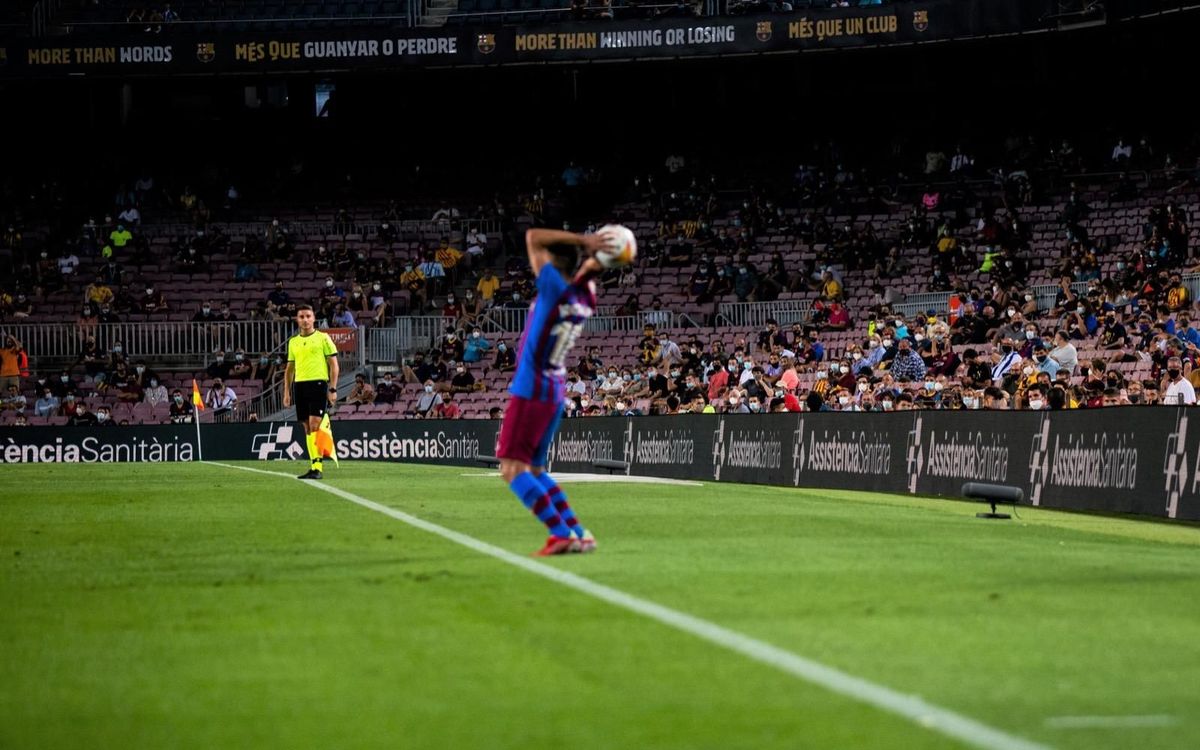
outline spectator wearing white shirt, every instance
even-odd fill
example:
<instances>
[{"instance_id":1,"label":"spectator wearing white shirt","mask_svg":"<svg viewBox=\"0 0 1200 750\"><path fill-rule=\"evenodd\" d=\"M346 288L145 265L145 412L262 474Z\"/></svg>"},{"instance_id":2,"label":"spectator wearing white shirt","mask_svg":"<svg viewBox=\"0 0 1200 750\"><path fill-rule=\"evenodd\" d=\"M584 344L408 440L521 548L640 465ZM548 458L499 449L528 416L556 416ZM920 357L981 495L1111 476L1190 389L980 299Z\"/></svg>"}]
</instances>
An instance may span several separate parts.
<instances>
[{"instance_id":1,"label":"spectator wearing white shirt","mask_svg":"<svg viewBox=\"0 0 1200 750\"><path fill-rule=\"evenodd\" d=\"M136 206L131 205L120 213L118 217L123 223L133 226L139 226L141 217L139 211Z\"/></svg>"},{"instance_id":2,"label":"spectator wearing white shirt","mask_svg":"<svg viewBox=\"0 0 1200 750\"><path fill-rule=\"evenodd\" d=\"M225 385L222 379L218 378L210 389L206 401L207 405L214 411L214 414L229 411L237 401L237 397L233 389Z\"/></svg>"},{"instance_id":3,"label":"spectator wearing white shirt","mask_svg":"<svg viewBox=\"0 0 1200 750\"><path fill-rule=\"evenodd\" d=\"M1123 163L1129 161L1132 157L1132 147L1124 142L1123 138L1119 138L1117 144L1113 147L1111 158L1114 163Z\"/></svg>"},{"instance_id":4,"label":"spectator wearing white shirt","mask_svg":"<svg viewBox=\"0 0 1200 750\"><path fill-rule=\"evenodd\" d=\"M992 379L998 386L1007 374L1020 366L1022 359L1011 339L1005 339L1002 344L1000 353L993 355L994 364L992 370Z\"/></svg>"},{"instance_id":5,"label":"spectator wearing white shirt","mask_svg":"<svg viewBox=\"0 0 1200 750\"><path fill-rule=\"evenodd\" d=\"M44 389L41 397L35 403L34 414L39 417L47 417L56 416L61 404L59 399L55 397L50 389Z\"/></svg>"},{"instance_id":6,"label":"spectator wearing white shirt","mask_svg":"<svg viewBox=\"0 0 1200 750\"><path fill-rule=\"evenodd\" d=\"M1054 336L1055 348L1049 352L1050 358L1057 362L1061 369L1065 370L1072 376L1078 364L1077 351L1065 331L1059 331Z\"/></svg>"},{"instance_id":7,"label":"spectator wearing white shirt","mask_svg":"<svg viewBox=\"0 0 1200 750\"><path fill-rule=\"evenodd\" d=\"M58 260L58 267L60 274L65 277L74 275L80 263L79 259L74 253L69 250L64 250L62 255Z\"/></svg>"},{"instance_id":8,"label":"spectator wearing white shirt","mask_svg":"<svg viewBox=\"0 0 1200 750\"><path fill-rule=\"evenodd\" d=\"M1194 387L1184 376L1181 360L1175 357L1168 359L1167 374L1162 391L1162 403L1168 405L1194 405L1196 401Z\"/></svg>"},{"instance_id":9,"label":"spectator wearing white shirt","mask_svg":"<svg viewBox=\"0 0 1200 750\"><path fill-rule=\"evenodd\" d=\"M143 402L153 407L162 404L167 404L169 401L169 395L166 387L160 383L157 379L152 377L148 382L148 387L144 389Z\"/></svg>"},{"instance_id":10,"label":"spectator wearing white shirt","mask_svg":"<svg viewBox=\"0 0 1200 750\"><path fill-rule=\"evenodd\" d=\"M950 166L950 170L951 174L955 174L968 172L974 164L973 159L963 152L962 148L960 145L951 159Z\"/></svg>"},{"instance_id":11,"label":"spectator wearing white shirt","mask_svg":"<svg viewBox=\"0 0 1200 750\"><path fill-rule=\"evenodd\" d=\"M466 241L467 253L472 259L484 255L486 251L487 241L486 233L479 229L473 229L467 234Z\"/></svg>"},{"instance_id":12,"label":"spectator wearing white shirt","mask_svg":"<svg viewBox=\"0 0 1200 750\"><path fill-rule=\"evenodd\" d=\"M673 364L683 361L683 356L678 344L671 340L667 332L663 331L658 334L660 344L659 351L659 361L668 367Z\"/></svg>"}]
</instances>

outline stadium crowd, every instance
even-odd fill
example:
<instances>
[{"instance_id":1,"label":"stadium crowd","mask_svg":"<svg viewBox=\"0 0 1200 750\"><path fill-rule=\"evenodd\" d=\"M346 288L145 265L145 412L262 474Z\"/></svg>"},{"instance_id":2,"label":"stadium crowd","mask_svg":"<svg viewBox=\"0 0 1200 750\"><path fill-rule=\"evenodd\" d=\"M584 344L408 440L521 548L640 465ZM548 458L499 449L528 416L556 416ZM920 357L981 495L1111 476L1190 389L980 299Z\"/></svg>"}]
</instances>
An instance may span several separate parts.
<instances>
[{"instance_id":1,"label":"stadium crowd","mask_svg":"<svg viewBox=\"0 0 1200 750\"><path fill-rule=\"evenodd\" d=\"M501 310L519 317L533 296L532 279L518 244L521 226L555 220L591 231L590 216L614 215L647 219L637 265L607 272L599 281L605 314L639 317L643 335L589 346L568 371L568 416L820 410L871 411L918 409L1062 409L1137 404L1193 404L1200 381L1200 332L1191 326L1197 308L1183 277L1193 263L1188 203L1196 201L1196 174L1180 171L1144 137L1132 144L1120 137L1099 161L1114 174L1105 188L1070 177L1085 161L1066 140L1044 150L1021 138L1005 143L993 169L981 169L962 146L907 160L908 172L845 167L836 144L821 144L812 160L760 184L730 186L672 153L657 171L632 179L614 207L571 209L579 192L605 176L572 163L558 177L469 212L444 202L401 210L395 201L368 210L373 230L359 242L305 243L284 218L264 220L261 231L230 238L223 224L253 214L233 184L198 195L188 184L172 191L145 174L120 187L106 216L63 231L64 189L44 182L26 200L6 203L0 249L0 321L45 321L36 308L76 296L80 354L72 365L31 376L28 355L11 335L0 355L0 411L14 415L66 418L71 424L112 423L112 409L143 402L162 421L190 420L190 392L168 391L154 365L95 335L106 322L172 320L219 325L240 320L289 320L298 301L312 301L325 325L349 328L389 326L397 314L440 314L447 324L441 340L373 382L363 375L346 401L348 414L363 409L416 417L494 416L515 353L498 322ZM283 362L278 351L247 351L222 340L204 373L175 373L172 387L203 377L206 405L217 413L231 409L249 383L256 393L279 382ZM146 276L165 265L188 278L233 270L226 282L271 285L262 298L243 298L234 290L185 310ZM791 322L746 330L720 311L726 303L782 302ZM436 242L412 241L398 228L415 212L444 231ZM152 243L147 229L161 219L189 226L166 245ZM911 292L942 292L947 304L914 312L905 302ZM314 288L277 277L277 270L299 264L312 269ZM344 204L332 216L344 239L363 225ZM1053 301L1034 294L1037 277L1058 283ZM1117 214L1138 216L1112 229L1095 230ZM488 237L483 221L500 222L500 236ZM1030 225L1052 225L1054 238Z\"/></svg>"}]
</instances>

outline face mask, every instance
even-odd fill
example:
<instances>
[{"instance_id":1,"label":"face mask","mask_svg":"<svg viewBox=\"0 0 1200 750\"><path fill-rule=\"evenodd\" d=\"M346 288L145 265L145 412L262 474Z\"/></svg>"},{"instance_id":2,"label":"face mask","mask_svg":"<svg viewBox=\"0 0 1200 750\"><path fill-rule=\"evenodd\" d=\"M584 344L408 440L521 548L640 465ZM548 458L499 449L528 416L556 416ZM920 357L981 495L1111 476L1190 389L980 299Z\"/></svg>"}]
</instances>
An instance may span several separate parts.
<instances>
[{"instance_id":1,"label":"face mask","mask_svg":"<svg viewBox=\"0 0 1200 750\"><path fill-rule=\"evenodd\" d=\"M463 367L459 367L458 369L457 367L457 372L460 373L460 374L465 372L465 368Z\"/></svg>"},{"instance_id":2,"label":"face mask","mask_svg":"<svg viewBox=\"0 0 1200 750\"><path fill-rule=\"evenodd\" d=\"M222 363L225 358L222 354L222 356L218 356L215 358L217 363Z\"/></svg>"},{"instance_id":3,"label":"face mask","mask_svg":"<svg viewBox=\"0 0 1200 750\"><path fill-rule=\"evenodd\" d=\"M649 378L653 378L657 375L655 370L649 370L647 373L647 377Z\"/></svg>"},{"instance_id":4,"label":"face mask","mask_svg":"<svg viewBox=\"0 0 1200 750\"><path fill-rule=\"evenodd\" d=\"M924 340L924 335L920 333L915 333L914 338L918 343Z\"/></svg>"},{"instance_id":5,"label":"face mask","mask_svg":"<svg viewBox=\"0 0 1200 750\"><path fill-rule=\"evenodd\" d=\"M934 387L935 392L939 392L943 390L944 388L944 384L940 382L935 382Z\"/></svg>"},{"instance_id":6,"label":"face mask","mask_svg":"<svg viewBox=\"0 0 1200 750\"><path fill-rule=\"evenodd\" d=\"M622 374L622 379L627 382L633 381L632 380L632 376L628 374L624 374L623 376Z\"/></svg>"},{"instance_id":7,"label":"face mask","mask_svg":"<svg viewBox=\"0 0 1200 750\"><path fill-rule=\"evenodd\" d=\"M736 371L736 366L732 364L726 366L726 368L728 372L732 373Z\"/></svg>"},{"instance_id":8,"label":"face mask","mask_svg":"<svg viewBox=\"0 0 1200 750\"><path fill-rule=\"evenodd\" d=\"M244 355L238 354L236 355L235 356L235 361L241 362L244 358Z\"/></svg>"},{"instance_id":9,"label":"face mask","mask_svg":"<svg viewBox=\"0 0 1200 750\"><path fill-rule=\"evenodd\" d=\"M410 264L406 264L405 266L405 270L406 272L410 272L413 270L413 266Z\"/></svg>"},{"instance_id":10,"label":"face mask","mask_svg":"<svg viewBox=\"0 0 1200 750\"><path fill-rule=\"evenodd\" d=\"M830 372L835 374L839 373L841 369L840 365L834 363L829 366Z\"/></svg>"},{"instance_id":11,"label":"face mask","mask_svg":"<svg viewBox=\"0 0 1200 750\"><path fill-rule=\"evenodd\" d=\"M1004 345L1001 347L1004 354L1008 354L1012 353L1013 349L1012 345Z\"/></svg>"},{"instance_id":12,"label":"face mask","mask_svg":"<svg viewBox=\"0 0 1200 750\"><path fill-rule=\"evenodd\" d=\"M146 367L142 366L137 366L136 369L137 373L140 374L144 373Z\"/></svg>"},{"instance_id":13,"label":"face mask","mask_svg":"<svg viewBox=\"0 0 1200 750\"><path fill-rule=\"evenodd\" d=\"M926 390L933 390L935 385L936 384L932 381L925 381L924 386Z\"/></svg>"},{"instance_id":14,"label":"face mask","mask_svg":"<svg viewBox=\"0 0 1200 750\"><path fill-rule=\"evenodd\" d=\"M850 396L839 396L838 398L839 404L844 406L850 403Z\"/></svg>"},{"instance_id":15,"label":"face mask","mask_svg":"<svg viewBox=\"0 0 1200 750\"><path fill-rule=\"evenodd\" d=\"M738 403L738 398L734 397L732 397L728 399L730 406L736 406Z\"/></svg>"},{"instance_id":16,"label":"face mask","mask_svg":"<svg viewBox=\"0 0 1200 750\"><path fill-rule=\"evenodd\" d=\"M747 371L751 370L753 367L753 363L749 361L745 361L747 362L743 362L743 369Z\"/></svg>"},{"instance_id":17,"label":"face mask","mask_svg":"<svg viewBox=\"0 0 1200 750\"><path fill-rule=\"evenodd\" d=\"M1046 359L1047 358L1043 355L1035 355L1034 360L1039 363L1043 363Z\"/></svg>"},{"instance_id":18,"label":"face mask","mask_svg":"<svg viewBox=\"0 0 1200 750\"><path fill-rule=\"evenodd\" d=\"M857 388L858 392L863 393L867 391L869 387L869 383L858 383Z\"/></svg>"},{"instance_id":19,"label":"face mask","mask_svg":"<svg viewBox=\"0 0 1200 750\"><path fill-rule=\"evenodd\" d=\"M823 379L827 377L827 372L825 371L818 371L814 374L816 374L817 379Z\"/></svg>"},{"instance_id":20,"label":"face mask","mask_svg":"<svg viewBox=\"0 0 1200 750\"><path fill-rule=\"evenodd\" d=\"M60 379L62 383L68 383L69 381L69 376L61 376Z\"/></svg>"},{"instance_id":21,"label":"face mask","mask_svg":"<svg viewBox=\"0 0 1200 750\"><path fill-rule=\"evenodd\" d=\"M1179 378L1181 374L1181 370L1177 368L1169 368L1167 372L1169 376L1172 380Z\"/></svg>"},{"instance_id":22,"label":"face mask","mask_svg":"<svg viewBox=\"0 0 1200 750\"><path fill-rule=\"evenodd\" d=\"M1078 307L1077 306L1076 311L1078 314L1082 314L1086 311L1084 307Z\"/></svg>"},{"instance_id":23,"label":"face mask","mask_svg":"<svg viewBox=\"0 0 1200 750\"><path fill-rule=\"evenodd\" d=\"M269 361L270 361L268 357L261 357L259 361L260 365L265 365L269 363Z\"/></svg>"},{"instance_id":24,"label":"face mask","mask_svg":"<svg viewBox=\"0 0 1200 750\"><path fill-rule=\"evenodd\" d=\"M124 349L120 346L115 346L112 351L116 354L120 354L123 350Z\"/></svg>"},{"instance_id":25,"label":"face mask","mask_svg":"<svg viewBox=\"0 0 1200 750\"><path fill-rule=\"evenodd\" d=\"M965 408L970 409L974 409L976 404L976 398L972 397L963 396L963 404Z\"/></svg>"},{"instance_id":26,"label":"face mask","mask_svg":"<svg viewBox=\"0 0 1200 750\"><path fill-rule=\"evenodd\" d=\"M424 389L426 393L432 393L433 391L433 386L431 385L425 385Z\"/></svg>"},{"instance_id":27,"label":"face mask","mask_svg":"<svg viewBox=\"0 0 1200 750\"><path fill-rule=\"evenodd\" d=\"M332 288L334 284L332 280L327 280L324 285L328 288Z\"/></svg>"},{"instance_id":28,"label":"face mask","mask_svg":"<svg viewBox=\"0 0 1200 750\"><path fill-rule=\"evenodd\" d=\"M786 394L786 392L785 391L780 389L775 391L775 396L778 398L784 398Z\"/></svg>"},{"instance_id":29,"label":"face mask","mask_svg":"<svg viewBox=\"0 0 1200 750\"><path fill-rule=\"evenodd\" d=\"M449 303L453 303L455 299L453 295L447 297L448 304Z\"/></svg>"},{"instance_id":30,"label":"face mask","mask_svg":"<svg viewBox=\"0 0 1200 750\"><path fill-rule=\"evenodd\" d=\"M750 402L749 407L752 412L759 412L761 409L761 404L758 402Z\"/></svg>"},{"instance_id":31,"label":"face mask","mask_svg":"<svg viewBox=\"0 0 1200 750\"><path fill-rule=\"evenodd\" d=\"M1032 366L1025 366L1022 371L1024 375L1028 376L1034 373L1034 369Z\"/></svg>"},{"instance_id":32,"label":"face mask","mask_svg":"<svg viewBox=\"0 0 1200 750\"><path fill-rule=\"evenodd\" d=\"M1009 309L1006 314L1010 318L1015 316L1016 312L1015 310Z\"/></svg>"},{"instance_id":33,"label":"face mask","mask_svg":"<svg viewBox=\"0 0 1200 750\"><path fill-rule=\"evenodd\" d=\"M210 307L204 307L203 306L202 311L204 314L208 314L212 311Z\"/></svg>"},{"instance_id":34,"label":"face mask","mask_svg":"<svg viewBox=\"0 0 1200 750\"><path fill-rule=\"evenodd\" d=\"M1044 401L1040 399L1031 399L1029 403L1032 410L1041 410L1044 405Z\"/></svg>"},{"instance_id":35,"label":"face mask","mask_svg":"<svg viewBox=\"0 0 1200 750\"><path fill-rule=\"evenodd\" d=\"M883 400L881 403L882 409L887 412L893 408L893 402L889 400Z\"/></svg>"},{"instance_id":36,"label":"face mask","mask_svg":"<svg viewBox=\"0 0 1200 750\"><path fill-rule=\"evenodd\" d=\"M1033 331L1026 331L1025 336L1027 340L1031 340L1035 338L1037 334Z\"/></svg>"},{"instance_id":37,"label":"face mask","mask_svg":"<svg viewBox=\"0 0 1200 750\"><path fill-rule=\"evenodd\" d=\"M893 340L889 338L884 338L886 339L883 339L882 343L885 348L887 347L891 347L893 343Z\"/></svg>"},{"instance_id":38,"label":"face mask","mask_svg":"<svg viewBox=\"0 0 1200 750\"><path fill-rule=\"evenodd\" d=\"M621 411L625 410L626 406L625 404L621 402L617 402L616 407L617 411Z\"/></svg>"},{"instance_id":39,"label":"face mask","mask_svg":"<svg viewBox=\"0 0 1200 750\"><path fill-rule=\"evenodd\" d=\"M589 406L590 402L588 398L584 398L580 400L581 407L585 408Z\"/></svg>"},{"instance_id":40,"label":"face mask","mask_svg":"<svg viewBox=\"0 0 1200 750\"><path fill-rule=\"evenodd\" d=\"M614 379L617 377L617 373L615 371L611 371L607 374L610 379Z\"/></svg>"},{"instance_id":41,"label":"face mask","mask_svg":"<svg viewBox=\"0 0 1200 750\"><path fill-rule=\"evenodd\" d=\"M282 363L282 359L280 357L276 357L274 360L274 365L278 365Z\"/></svg>"},{"instance_id":42,"label":"face mask","mask_svg":"<svg viewBox=\"0 0 1200 750\"><path fill-rule=\"evenodd\" d=\"M671 370L670 374L672 378L676 378L680 377L680 371L676 370Z\"/></svg>"}]
</instances>

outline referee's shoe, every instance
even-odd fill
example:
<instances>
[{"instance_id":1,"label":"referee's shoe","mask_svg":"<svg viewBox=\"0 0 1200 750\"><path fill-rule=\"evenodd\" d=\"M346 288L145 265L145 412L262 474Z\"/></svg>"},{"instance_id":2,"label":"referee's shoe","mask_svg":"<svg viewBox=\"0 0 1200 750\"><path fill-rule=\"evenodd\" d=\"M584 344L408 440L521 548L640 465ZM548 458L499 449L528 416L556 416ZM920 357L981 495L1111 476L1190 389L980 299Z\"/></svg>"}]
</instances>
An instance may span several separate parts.
<instances>
[{"instance_id":1,"label":"referee's shoe","mask_svg":"<svg viewBox=\"0 0 1200 750\"><path fill-rule=\"evenodd\" d=\"M312 461L311 469L307 472L299 476L298 479L306 480L310 479L315 480L319 480L323 478L322 467L322 461Z\"/></svg>"}]
</instances>

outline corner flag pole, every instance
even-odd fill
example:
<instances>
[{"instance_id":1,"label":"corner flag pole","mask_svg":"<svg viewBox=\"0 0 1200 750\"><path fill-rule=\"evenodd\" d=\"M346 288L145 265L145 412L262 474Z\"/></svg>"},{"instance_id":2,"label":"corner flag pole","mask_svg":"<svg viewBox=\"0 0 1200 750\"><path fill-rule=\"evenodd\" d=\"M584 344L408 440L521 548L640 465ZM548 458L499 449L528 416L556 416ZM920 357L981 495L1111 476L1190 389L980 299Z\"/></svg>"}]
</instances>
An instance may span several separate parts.
<instances>
[{"instance_id":1,"label":"corner flag pole","mask_svg":"<svg viewBox=\"0 0 1200 750\"><path fill-rule=\"evenodd\" d=\"M193 419L196 429L197 460L203 461L200 426L200 415L205 409L202 397L201 397L197 382L193 378L193 391L192 395L193 407Z\"/></svg>"}]
</instances>

